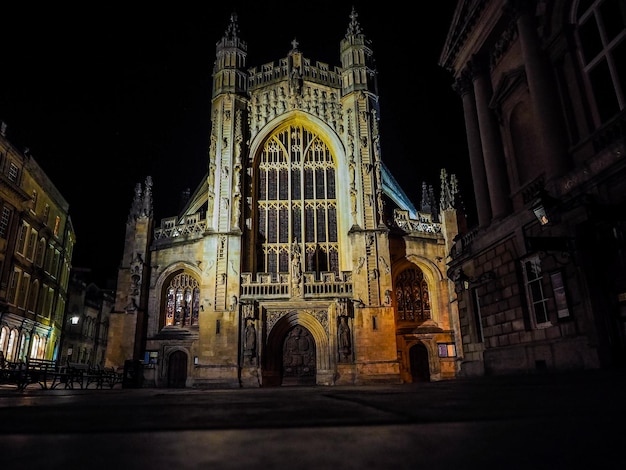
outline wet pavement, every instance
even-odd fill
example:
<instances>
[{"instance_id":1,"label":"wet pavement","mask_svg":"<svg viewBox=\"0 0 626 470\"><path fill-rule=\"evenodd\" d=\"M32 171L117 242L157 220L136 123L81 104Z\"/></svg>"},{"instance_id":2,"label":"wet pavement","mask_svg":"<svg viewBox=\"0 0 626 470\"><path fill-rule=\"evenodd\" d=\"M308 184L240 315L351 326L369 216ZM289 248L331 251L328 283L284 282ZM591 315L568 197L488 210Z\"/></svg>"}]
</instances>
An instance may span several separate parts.
<instances>
[{"instance_id":1,"label":"wet pavement","mask_svg":"<svg viewBox=\"0 0 626 470\"><path fill-rule=\"evenodd\" d=\"M21 393L11 386L0 386L0 469L241 469L415 469L430 466L439 469L553 469L609 466L613 468L625 468L626 371L588 371L567 374L480 378L415 384L321 387L293 387L223 390L138 389L40 390L34 384Z\"/></svg>"}]
</instances>

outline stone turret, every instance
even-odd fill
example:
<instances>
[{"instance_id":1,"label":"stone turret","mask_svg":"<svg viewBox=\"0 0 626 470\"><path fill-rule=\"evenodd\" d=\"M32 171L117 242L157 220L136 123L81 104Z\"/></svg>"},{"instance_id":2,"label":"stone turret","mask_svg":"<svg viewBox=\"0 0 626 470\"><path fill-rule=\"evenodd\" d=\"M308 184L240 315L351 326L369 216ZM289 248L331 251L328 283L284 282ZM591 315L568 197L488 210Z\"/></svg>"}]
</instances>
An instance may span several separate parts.
<instances>
[{"instance_id":1,"label":"stone turret","mask_svg":"<svg viewBox=\"0 0 626 470\"><path fill-rule=\"evenodd\" d=\"M239 29L237 21L237 15L233 13L230 18L230 22L223 37L216 45L216 59L214 64L213 77L213 98L223 93L241 93L246 91L247 74L245 69L246 65L247 45L239 36Z\"/></svg>"},{"instance_id":2,"label":"stone turret","mask_svg":"<svg viewBox=\"0 0 626 470\"><path fill-rule=\"evenodd\" d=\"M150 261L150 246L153 234L153 217L152 178L148 176L143 187L138 183L135 188L135 193L127 221L126 228L126 234L123 257L118 272L117 288L114 311L111 315L110 320L107 357L106 367L122 367L127 359L140 359L142 345L141 340L144 327L144 315L147 309L147 298L149 285L148 272Z\"/></svg>"}]
</instances>

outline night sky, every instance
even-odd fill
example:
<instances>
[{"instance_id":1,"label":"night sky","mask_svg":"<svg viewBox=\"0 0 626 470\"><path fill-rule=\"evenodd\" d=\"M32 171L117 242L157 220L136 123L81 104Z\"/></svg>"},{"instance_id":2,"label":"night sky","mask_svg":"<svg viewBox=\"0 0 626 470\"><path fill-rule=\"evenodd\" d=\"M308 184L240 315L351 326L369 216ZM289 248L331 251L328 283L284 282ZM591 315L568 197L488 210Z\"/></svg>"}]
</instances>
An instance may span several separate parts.
<instances>
[{"instance_id":1,"label":"night sky","mask_svg":"<svg viewBox=\"0 0 626 470\"><path fill-rule=\"evenodd\" d=\"M418 208L423 180L438 190L441 167L458 176L462 200L471 201L472 191L461 101L452 89L452 76L437 64L456 5L454 0L420 2L419 11L405 9L405 2L382 2L373 7L371 2L335 0L306 3L269 1L199 2L192 6L168 2L144 8L125 2L89 3L75 9L61 3L44 3L34 7L23 2L3 9L0 42L2 49L0 88L0 119L8 125L7 136L19 149L27 147L67 201L77 237L73 266L91 269L98 284L116 276L123 249L125 226L136 185L150 175L153 181L155 218L175 216L183 189L195 189L206 171L210 128L211 73L215 56L215 44L224 35L231 13L237 12L241 38L248 43L247 67L257 66L286 57L294 37L304 57L340 67L339 46L348 26L350 10L354 4L364 33L371 43L377 65L381 116L381 147L383 160Z\"/></svg>"}]
</instances>

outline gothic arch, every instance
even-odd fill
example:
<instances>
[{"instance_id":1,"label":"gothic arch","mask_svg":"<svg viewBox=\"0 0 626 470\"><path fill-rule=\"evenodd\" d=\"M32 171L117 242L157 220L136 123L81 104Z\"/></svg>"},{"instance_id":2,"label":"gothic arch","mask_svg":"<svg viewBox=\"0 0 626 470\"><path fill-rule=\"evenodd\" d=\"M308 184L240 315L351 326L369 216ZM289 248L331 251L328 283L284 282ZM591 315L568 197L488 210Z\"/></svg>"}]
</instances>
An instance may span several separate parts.
<instances>
[{"instance_id":1,"label":"gothic arch","mask_svg":"<svg viewBox=\"0 0 626 470\"><path fill-rule=\"evenodd\" d=\"M307 271L344 271L350 268L351 258L345 248L348 244L348 229L351 225L350 198L349 190L340 182L345 181L348 173L345 155L342 146L333 130L314 117L302 112L293 112L274 120L264 133L257 136L251 146L252 164L253 210L251 215L255 228L249 236L254 237L249 246L264 245L255 250L254 266L246 268L254 271L273 272L285 272L289 256L290 244L296 240L302 244L305 260L308 255L312 260ZM322 227L326 226L327 235L320 235L319 229L308 231L307 227L313 227L313 219L322 221ZM303 239L308 238L305 246Z\"/></svg>"},{"instance_id":2,"label":"gothic arch","mask_svg":"<svg viewBox=\"0 0 626 470\"><path fill-rule=\"evenodd\" d=\"M189 376L190 358L191 357L189 352L186 348L180 347L172 347L170 348L166 347L163 352L164 358L162 362L162 378L169 387L178 388L184 388L185 384L184 383ZM184 369L170 370L172 365L172 359L179 356L182 358L184 355Z\"/></svg>"},{"instance_id":3,"label":"gothic arch","mask_svg":"<svg viewBox=\"0 0 626 470\"><path fill-rule=\"evenodd\" d=\"M409 353L409 362L408 366L410 373L413 382L430 381L431 376L433 373L433 364L436 362L432 360L434 353L436 356L436 352L428 342L418 340L407 343L407 349Z\"/></svg>"},{"instance_id":4,"label":"gothic arch","mask_svg":"<svg viewBox=\"0 0 626 470\"><path fill-rule=\"evenodd\" d=\"M177 276L183 274L187 274L197 282L198 288L201 289L202 271L196 266L187 262L178 262L167 267L160 275L155 284L155 291L157 295L156 309L158 314L158 321L157 328L160 329L167 325L167 321L166 317L167 313L167 290L171 281ZM199 297L202 297L200 291Z\"/></svg>"},{"instance_id":5,"label":"gothic arch","mask_svg":"<svg viewBox=\"0 0 626 470\"><path fill-rule=\"evenodd\" d=\"M258 134L253 138L250 144L250 155L255 158L254 164L256 164L256 159L260 153L263 145L267 138L285 126L295 124L302 125L312 130L318 135L323 136L324 140L337 160L337 165L345 164L345 158L343 158L347 153L340 138L332 128L327 123L312 115L302 111L296 110L283 114L268 122Z\"/></svg>"},{"instance_id":6,"label":"gothic arch","mask_svg":"<svg viewBox=\"0 0 626 470\"><path fill-rule=\"evenodd\" d=\"M399 275L409 269L419 269L423 274L428 287L428 291L430 300L430 309L431 319L439 324L442 320L441 317L443 314L442 301L440 291L440 284L444 279L443 273L439 269L430 259L415 255L408 255L407 257L393 263L392 267L393 285L395 287Z\"/></svg>"},{"instance_id":7,"label":"gothic arch","mask_svg":"<svg viewBox=\"0 0 626 470\"><path fill-rule=\"evenodd\" d=\"M330 369L330 350L328 334L326 329L314 315L309 311L304 310L300 311L293 310L282 317L267 331L267 340L265 358L265 366L268 370L275 371L280 368L283 341L285 336L291 328L297 325L301 326L307 329L314 338L316 350L316 367L317 371Z\"/></svg>"}]
</instances>

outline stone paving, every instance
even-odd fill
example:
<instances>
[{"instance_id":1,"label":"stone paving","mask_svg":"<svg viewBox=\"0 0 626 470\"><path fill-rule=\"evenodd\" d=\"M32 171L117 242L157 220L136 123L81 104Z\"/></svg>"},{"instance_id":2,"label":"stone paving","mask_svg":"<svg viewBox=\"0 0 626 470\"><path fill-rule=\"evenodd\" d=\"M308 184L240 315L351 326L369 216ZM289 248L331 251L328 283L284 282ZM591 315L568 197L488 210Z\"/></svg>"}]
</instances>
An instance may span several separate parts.
<instances>
[{"instance_id":1,"label":"stone paving","mask_svg":"<svg viewBox=\"0 0 626 470\"><path fill-rule=\"evenodd\" d=\"M626 372L591 371L567 374L484 378L415 384L326 387L294 387L224 390L137 389L89 390L39 390L33 386L22 392L6 386L0 387L0 464L2 469L91 469L96 468L145 469L239 468L256 469L349 469L458 468L521 469L601 467L626 468L624 420L626 416Z\"/></svg>"}]
</instances>

